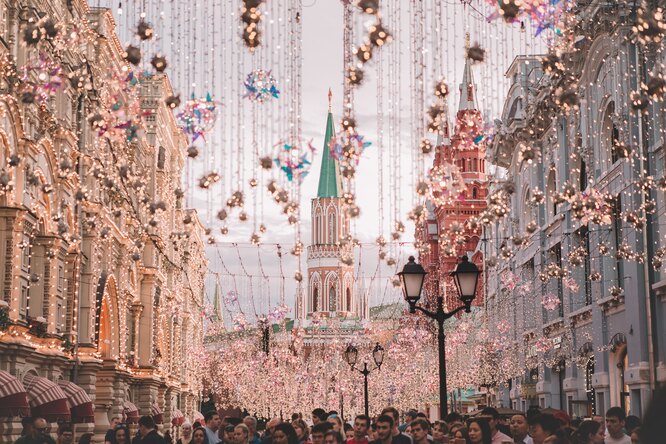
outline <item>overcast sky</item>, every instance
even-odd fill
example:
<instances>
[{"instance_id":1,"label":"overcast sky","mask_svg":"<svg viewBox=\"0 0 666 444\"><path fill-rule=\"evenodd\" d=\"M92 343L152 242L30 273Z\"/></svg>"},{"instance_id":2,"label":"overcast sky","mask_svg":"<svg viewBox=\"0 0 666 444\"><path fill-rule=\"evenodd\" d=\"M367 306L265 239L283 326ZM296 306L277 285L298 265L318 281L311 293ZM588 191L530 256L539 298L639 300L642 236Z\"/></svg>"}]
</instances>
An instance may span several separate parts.
<instances>
[{"instance_id":1,"label":"overcast sky","mask_svg":"<svg viewBox=\"0 0 666 444\"><path fill-rule=\"evenodd\" d=\"M317 150L310 175L302 183L301 196L303 241L308 246L310 238L310 199L316 196L326 120L328 88L333 91L333 112L337 124L342 113L343 54L343 6L337 0L305 0L300 21L302 28L302 60L290 59L287 21L295 17L288 11L289 1L270 1L263 6L264 18L260 26L264 33L263 46L252 57L239 41L238 14L241 2L234 0L199 0L169 2L146 0L142 2L123 2L123 14L119 16L116 2L110 2L121 32L123 44L132 40L126 30L135 27L140 9L145 5L146 19L156 26L157 40L143 45L145 61L157 50L166 53L171 64L167 71L181 96L212 94L224 104L216 129L202 146L203 155L189 164L183 183L189 194L189 205L197 209L204 223L212 227L218 244L208 248L211 273L218 273L224 294L236 287L247 313L268 311L284 293L287 304L292 304L295 287L293 276L298 260L289 254L294 242L294 235L279 207L269 200L263 185L258 188L257 217L269 228L259 248L248 243L254 223L238 223L235 213L227 236L220 235L219 229L223 224L214 217L237 184L236 169L241 164L247 212L254 215L253 194L246 181L258 172L252 161L252 128L256 126L260 155L267 155L287 131L288 109L293 98L284 79L298 63L302 63L302 127L304 139L311 140ZM399 300L402 295L391 287L390 280L396 269L382 264L378 267L377 250L372 244L379 233L379 205L383 198L385 221L382 235L389 237L392 219L387 211L395 204L400 206L400 217L407 226L402 245L393 246L390 251L401 269L407 256L412 253L413 227L405 217L413 203L415 133L410 112L412 100L411 54L413 49L422 51L425 62L425 106L430 105L435 78L442 75L448 80L451 92L449 104L452 121L458 101L458 88L464 65L465 31L470 32L472 44L479 43L487 52L486 62L473 67L479 107L489 121L499 116L509 84L503 75L516 54L543 54L544 37L534 38L528 23L526 32L519 32L519 26L487 21L490 9L482 0L473 0L468 7L458 0L423 0L425 22L423 39L415 43L410 34L414 14L407 0L382 1L384 21L389 21L389 9L399 5L401 21L391 31L397 39L380 49L383 58L384 170L384 194L379 194L377 56L364 67L366 80L355 92L355 114L360 132L372 143L361 158L356 183L357 201L361 207L361 217L353 223L353 233L363 244L356 257L358 288L370 289L371 306ZM391 172L386 171L389 153L388 128L389 117L397 112L388 95L389 73L388 59L390 50L401 57L392 67L395 78L400 80L400 127L392 132L398 136L400 165L397 191L391 191ZM279 99L259 107L239 98L243 91L241 80L252 68L272 69L282 93ZM213 169L222 174L222 182L205 191L195 187L198 177ZM360 42L369 17L357 14L355 22L355 41ZM216 276L210 275L207 293L212 296ZM264 174L264 183L272 175L278 179L279 173ZM277 243L284 254L280 265ZM304 253L301 259L304 273L306 269Z\"/></svg>"}]
</instances>

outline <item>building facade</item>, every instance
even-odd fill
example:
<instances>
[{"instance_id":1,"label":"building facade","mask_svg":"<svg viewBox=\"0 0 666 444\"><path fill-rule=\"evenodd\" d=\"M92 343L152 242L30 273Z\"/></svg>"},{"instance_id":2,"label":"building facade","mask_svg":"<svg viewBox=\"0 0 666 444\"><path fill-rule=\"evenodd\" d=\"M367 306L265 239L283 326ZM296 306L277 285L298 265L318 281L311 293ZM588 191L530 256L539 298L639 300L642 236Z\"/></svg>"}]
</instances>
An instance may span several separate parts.
<instances>
[{"instance_id":1,"label":"building facade","mask_svg":"<svg viewBox=\"0 0 666 444\"><path fill-rule=\"evenodd\" d=\"M623 2L587 2L577 10L581 38L571 39L572 47L546 58L517 57L506 73L511 86L489 155L490 161L506 171L506 178L491 189L491 200L504 202L509 214L492 222L484 234L487 259L487 310L490 326L501 326L503 338L521 351L513 377L491 389L489 396L499 403L522 410L532 405L562 409L575 416L603 415L610 406L621 406L634 415L643 415L653 387L666 381L665 348L666 281L661 266L665 204L663 187L656 185L664 176L664 104L651 100L642 114L631 107L631 93L646 84L664 58L654 47L639 43L631 29L637 12Z\"/></svg>"},{"instance_id":2,"label":"building facade","mask_svg":"<svg viewBox=\"0 0 666 444\"><path fill-rule=\"evenodd\" d=\"M423 287L429 301L440 295L445 297L445 308L451 310L461 305L449 274L455 269L461 256L466 255L482 270L483 266L483 256L479 246L482 232L479 226L470 225L486 208L487 189L486 160L486 142L476 138L484 127L482 115L478 108L472 65L468 59L465 64L462 80L459 87L460 98L455 120L454 133L450 135L448 109L445 105L440 133L438 137L435 156L430 174L431 189L426 205L426 218L417 224L415 236L419 252L419 261L428 273ZM473 306L483 306L483 290L480 285Z\"/></svg>"},{"instance_id":3,"label":"building facade","mask_svg":"<svg viewBox=\"0 0 666 444\"><path fill-rule=\"evenodd\" d=\"M112 416L135 418L137 413L156 415L170 428L172 416L193 415L201 394L199 363L190 357L202 346L203 281L207 266L202 239L203 229L194 211L183 208L180 182L187 142L164 99L173 95L168 78L161 74L132 74L116 32L113 18L109 10L91 7L83 0L52 2L2 0L0 4L0 183L0 270L0 371L23 384L33 409L39 408L39 386L31 382L37 376L45 384L69 381L85 390L93 404L96 422L78 427L103 435ZM40 71L21 73L36 60L47 60L58 67L61 84L39 101L25 94L39 82ZM26 44L24 30L49 18L61 33L68 32L67 45L59 45L56 35ZM1 418L0 442L13 442L20 430L19 418Z\"/></svg>"}]
</instances>

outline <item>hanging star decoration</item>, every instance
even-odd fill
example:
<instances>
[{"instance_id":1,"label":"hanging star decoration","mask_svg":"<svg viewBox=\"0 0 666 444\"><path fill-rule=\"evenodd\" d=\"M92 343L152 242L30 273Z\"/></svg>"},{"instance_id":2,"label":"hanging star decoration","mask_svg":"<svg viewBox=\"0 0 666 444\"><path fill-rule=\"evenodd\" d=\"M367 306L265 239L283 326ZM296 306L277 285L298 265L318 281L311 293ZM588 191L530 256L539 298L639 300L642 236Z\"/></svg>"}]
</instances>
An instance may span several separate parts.
<instances>
[{"instance_id":1,"label":"hanging star decoration","mask_svg":"<svg viewBox=\"0 0 666 444\"><path fill-rule=\"evenodd\" d=\"M64 83L64 77L61 66L44 54L40 54L37 59L29 60L21 69L22 73L21 78L23 82L23 95L24 103L32 103L36 101L40 104L45 104L51 96L55 95L57 91L61 89Z\"/></svg>"},{"instance_id":2,"label":"hanging star decoration","mask_svg":"<svg viewBox=\"0 0 666 444\"><path fill-rule=\"evenodd\" d=\"M266 71L262 69L256 69L249 73L244 84L246 91L244 97L253 102L263 103L270 98L278 99L280 91L277 88L275 79L272 75L270 70Z\"/></svg>"},{"instance_id":3,"label":"hanging star decoration","mask_svg":"<svg viewBox=\"0 0 666 444\"><path fill-rule=\"evenodd\" d=\"M185 104L183 110L175 116L179 126L185 134L191 137L192 143L200 137L205 140L205 134L212 131L217 120L219 108L221 103L213 99L209 92L204 98L197 98L193 95Z\"/></svg>"},{"instance_id":4,"label":"hanging star decoration","mask_svg":"<svg viewBox=\"0 0 666 444\"><path fill-rule=\"evenodd\" d=\"M497 9L488 17L488 22L501 17L508 23L520 22L524 20L529 20L535 25L535 36L539 36L544 30L552 29L555 34L560 35L566 13L571 8L572 4L572 0L486 0Z\"/></svg>"},{"instance_id":5,"label":"hanging star decoration","mask_svg":"<svg viewBox=\"0 0 666 444\"><path fill-rule=\"evenodd\" d=\"M312 144L312 141L308 141L302 151L298 144L290 143L286 143L281 141L274 145L274 153L273 161L278 168L284 173L290 183L295 177L300 184L309 173L316 150Z\"/></svg>"},{"instance_id":6,"label":"hanging star decoration","mask_svg":"<svg viewBox=\"0 0 666 444\"><path fill-rule=\"evenodd\" d=\"M354 132L344 131L338 136L332 137L329 143L329 148L331 156L345 165L353 166L358 165L361 156L365 149L371 145L371 142L365 141L363 136Z\"/></svg>"}]
</instances>

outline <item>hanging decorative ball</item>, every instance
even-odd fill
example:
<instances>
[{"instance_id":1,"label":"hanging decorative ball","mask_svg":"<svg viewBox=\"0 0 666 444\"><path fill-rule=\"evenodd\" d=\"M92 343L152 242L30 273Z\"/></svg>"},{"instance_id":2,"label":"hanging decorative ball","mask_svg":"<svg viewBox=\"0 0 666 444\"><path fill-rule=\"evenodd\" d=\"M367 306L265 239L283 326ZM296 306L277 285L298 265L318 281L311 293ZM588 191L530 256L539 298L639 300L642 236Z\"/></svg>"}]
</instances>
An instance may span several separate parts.
<instances>
[{"instance_id":1,"label":"hanging decorative ball","mask_svg":"<svg viewBox=\"0 0 666 444\"><path fill-rule=\"evenodd\" d=\"M155 70L159 73L160 73L164 72L167 67L167 61L165 57L161 55L157 54L151 59L151 64Z\"/></svg>"},{"instance_id":2,"label":"hanging decorative ball","mask_svg":"<svg viewBox=\"0 0 666 444\"><path fill-rule=\"evenodd\" d=\"M131 259L135 262L139 261L141 259L141 255L137 252L135 252L131 255Z\"/></svg>"},{"instance_id":3,"label":"hanging decorative ball","mask_svg":"<svg viewBox=\"0 0 666 444\"><path fill-rule=\"evenodd\" d=\"M199 153L199 148L193 145L192 145L187 148L187 153L188 157L193 158L194 158L198 157Z\"/></svg>"},{"instance_id":4,"label":"hanging decorative ball","mask_svg":"<svg viewBox=\"0 0 666 444\"><path fill-rule=\"evenodd\" d=\"M140 63L141 59L141 53L140 49L132 45L128 45L125 50L125 60L133 65L137 66Z\"/></svg>"},{"instance_id":5,"label":"hanging decorative ball","mask_svg":"<svg viewBox=\"0 0 666 444\"><path fill-rule=\"evenodd\" d=\"M40 41L42 37L42 31L38 26L33 23L28 23L25 27L23 33L23 40L27 45L32 46L37 45Z\"/></svg>"},{"instance_id":6,"label":"hanging decorative ball","mask_svg":"<svg viewBox=\"0 0 666 444\"><path fill-rule=\"evenodd\" d=\"M228 229L229 228L225 226L220 228L220 231L222 235L227 235L229 231Z\"/></svg>"},{"instance_id":7,"label":"hanging decorative ball","mask_svg":"<svg viewBox=\"0 0 666 444\"><path fill-rule=\"evenodd\" d=\"M36 95L34 92L30 91L26 91L22 93L21 98L21 102L26 105L34 103L36 99Z\"/></svg>"},{"instance_id":8,"label":"hanging decorative ball","mask_svg":"<svg viewBox=\"0 0 666 444\"><path fill-rule=\"evenodd\" d=\"M43 105L63 87L65 78L60 64L41 53L38 58L28 60L21 68L21 73L20 78L23 83L23 92L32 93L22 98L27 103L37 102ZM28 102L31 98L33 102Z\"/></svg>"},{"instance_id":9,"label":"hanging decorative ball","mask_svg":"<svg viewBox=\"0 0 666 444\"><path fill-rule=\"evenodd\" d=\"M206 174L199 179L199 187L203 189L208 189L208 188L221 180L221 176L216 172L211 172Z\"/></svg>"},{"instance_id":10,"label":"hanging decorative ball","mask_svg":"<svg viewBox=\"0 0 666 444\"><path fill-rule=\"evenodd\" d=\"M100 114L96 113L97 114L93 114L88 118L88 122L93 129L98 130L104 127L105 123L104 119Z\"/></svg>"},{"instance_id":11,"label":"hanging decorative ball","mask_svg":"<svg viewBox=\"0 0 666 444\"><path fill-rule=\"evenodd\" d=\"M450 204L460 199L466 188L464 180L458 167L454 164L446 162L440 165L437 165L430 169L428 176L429 188L429 197L436 206Z\"/></svg>"},{"instance_id":12,"label":"hanging decorative ball","mask_svg":"<svg viewBox=\"0 0 666 444\"><path fill-rule=\"evenodd\" d=\"M315 150L311 140L305 144L301 143L299 144L279 142L274 146L274 152L273 161L278 168L284 173L290 183L295 177L300 184L309 173L314 158Z\"/></svg>"},{"instance_id":13,"label":"hanging decorative ball","mask_svg":"<svg viewBox=\"0 0 666 444\"><path fill-rule=\"evenodd\" d=\"M261 21L262 17L261 11L255 7L251 8L244 7L241 15L241 19L244 24L248 25L253 24L257 24Z\"/></svg>"},{"instance_id":14,"label":"hanging decorative ball","mask_svg":"<svg viewBox=\"0 0 666 444\"><path fill-rule=\"evenodd\" d=\"M556 77L563 75L565 71L565 67L560 58L556 53L551 52L547 55L543 57L541 61L544 72L549 75Z\"/></svg>"},{"instance_id":15,"label":"hanging decorative ball","mask_svg":"<svg viewBox=\"0 0 666 444\"><path fill-rule=\"evenodd\" d=\"M294 279L299 283L303 281L303 276L301 272L300 271L296 271L294 275Z\"/></svg>"},{"instance_id":16,"label":"hanging decorative ball","mask_svg":"<svg viewBox=\"0 0 666 444\"><path fill-rule=\"evenodd\" d=\"M435 87L434 94L437 97L442 99L446 97L449 93L449 89L447 84L445 80L441 80L441 81L437 83Z\"/></svg>"},{"instance_id":17,"label":"hanging decorative ball","mask_svg":"<svg viewBox=\"0 0 666 444\"><path fill-rule=\"evenodd\" d=\"M253 233L250 238L250 243L254 245L259 245L261 239L259 234L257 233Z\"/></svg>"},{"instance_id":18,"label":"hanging decorative ball","mask_svg":"<svg viewBox=\"0 0 666 444\"><path fill-rule=\"evenodd\" d=\"M58 35L59 31L58 27L55 23L51 18L46 18L41 24L41 29L44 34L50 39L54 39Z\"/></svg>"},{"instance_id":19,"label":"hanging decorative ball","mask_svg":"<svg viewBox=\"0 0 666 444\"><path fill-rule=\"evenodd\" d=\"M249 24L245 29L242 37L245 44L250 50L252 53L260 44L260 39L261 35L257 28L256 24Z\"/></svg>"},{"instance_id":20,"label":"hanging decorative ball","mask_svg":"<svg viewBox=\"0 0 666 444\"><path fill-rule=\"evenodd\" d=\"M647 84L645 85L645 89L647 93L653 100L657 100L659 101L663 99L666 88L666 82L663 75L660 73L650 77Z\"/></svg>"},{"instance_id":21,"label":"hanging decorative ball","mask_svg":"<svg viewBox=\"0 0 666 444\"><path fill-rule=\"evenodd\" d=\"M473 61L473 62L480 63L484 61L485 59L485 50L481 48L478 44L475 44L475 45L468 48L467 53L467 58Z\"/></svg>"},{"instance_id":22,"label":"hanging decorative ball","mask_svg":"<svg viewBox=\"0 0 666 444\"><path fill-rule=\"evenodd\" d=\"M289 216L288 219L287 218L289 224L292 225L292 226L297 224L298 222L299 221L297 216L292 214L292 215Z\"/></svg>"},{"instance_id":23,"label":"hanging decorative ball","mask_svg":"<svg viewBox=\"0 0 666 444\"><path fill-rule=\"evenodd\" d=\"M500 8L500 13L506 22L509 23L513 22L517 17L520 12L520 4L522 4L522 0L505 0L501 2L497 2Z\"/></svg>"},{"instance_id":24,"label":"hanging decorative ball","mask_svg":"<svg viewBox=\"0 0 666 444\"><path fill-rule=\"evenodd\" d=\"M349 206L349 216L352 218L356 218L360 216L361 211L359 206L355 204Z\"/></svg>"},{"instance_id":25,"label":"hanging decorative ball","mask_svg":"<svg viewBox=\"0 0 666 444\"><path fill-rule=\"evenodd\" d=\"M260 165L263 169L267 170L271 169L273 165L273 161L271 157L269 156L264 156L259 159Z\"/></svg>"},{"instance_id":26,"label":"hanging decorative ball","mask_svg":"<svg viewBox=\"0 0 666 444\"><path fill-rule=\"evenodd\" d=\"M370 42L373 46L380 47L384 45L385 43L389 43L392 39L392 37L388 31L384 27L380 21L375 22L377 23L371 24L368 28L368 38Z\"/></svg>"},{"instance_id":27,"label":"hanging decorative ball","mask_svg":"<svg viewBox=\"0 0 666 444\"><path fill-rule=\"evenodd\" d=\"M140 20L139 25L138 23L137 28L136 35L143 41L148 40L152 38L154 34L154 31L151 25L144 20Z\"/></svg>"},{"instance_id":28,"label":"hanging decorative ball","mask_svg":"<svg viewBox=\"0 0 666 444\"><path fill-rule=\"evenodd\" d=\"M180 99L180 95L170 95L165 99L165 103L169 109L174 109L180 106L181 101Z\"/></svg>"},{"instance_id":29,"label":"hanging decorative ball","mask_svg":"<svg viewBox=\"0 0 666 444\"><path fill-rule=\"evenodd\" d=\"M354 50L354 53L359 61L363 64L369 61L372 57L372 47L368 41Z\"/></svg>"},{"instance_id":30,"label":"hanging decorative ball","mask_svg":"<svg viewBox=\"0 0 666 444\"><path fill-rule=\"evenodd\" d=\"M357 5L364 13L374 15L379 12L379 0L358 0Z\"/></svg>"},{"instance_id":31,"label":"hanging decorative ball","mask_svg":"<svg viewBox=\"0 0 666 444\"><path fill-rule=\"evenodd\" d=\"M219 211L218 210L217 217L220 220L224 220L226 219L228 215L226 211L226 210L223 209Z\"/></svg>"},{"instance_id":32,"label":"hanging decorative ball","mask_svg":"<svg viewBox=\"0 0 666 444\"><path fill-rule=\"evenodd\" d=\"M267 230L267 229L266 225L262 223L261 225L260 223L259 230L261 233L265 233Z\"/></svg>"},{"instance_id":33,"label":"hanging decorative ball","mask_svg":"<svg viewBox=\"0 0 666 444\"><path fill-rule=\"evenodd\" d=\"M433 143L428 139L427 138L423 138L420 142L419 146L423 154L428 154L432 152L434 147Z\"/></svg>"},{"instance_id":34,"label":"hanging decorative ball","mask_svg":"<svg viewBox=\"0 0 666 444\"><path fill-rule=\"evenodd\" d=\"M525 230L526 228L527 233L531 234L535 232L538 228L537 223L533 221L532 221L527 224Z\"/></svg>"},{"instance_id":35,"label":"hanging decorative ball","mask_svg":"<svg viewBox=\"0 0 666 444\"><path fill-rule=\"evenodd\" d=\"M578 105L578 95L577 91L575 87L560 87L555 90L555 102L566 110L573 109L577 109Z\"/></svg>"},{"instance_id":36,"label":"hanging decorative ball","mask_svg":"<svg viewBox=\"0 0 666 444\"><path fill-rule=\"evenodd\" d=\"M258 184L258 182L256 178L252 178L249 180L249 184L251 188L256 188Z\"/></svg>"},{"instance_id":37,"label":"hanging decorative ball","mask_svg":"<svg viewBox=\"0 0 666 444\"><path fill-rule=\"evenodd\" d=\"M272 75L270 70L266 71L262 69L255 69L247 75L244 85L246 89L246 94L243 96L254 102L262 103L271 98L278 99L280 91L277 88L275 79Z\"/></svg>"},{"instance_id":38,"label":"hanging decorative ball","mask_svg":"<svg viewBox=\"0 0 666 444\"><path fill-rule=\"evenodd\" d=\"M639 40L642 44L653 43L659 43L663 38L666 28L664 10L660 7L654 8L649 8L645 2L637 9L637 19L636 24L632 27L632 31L637 34Z\"/></svg>"},{"instance_id":39,"label":"hanging decorative ball","mask_svg":"<svg viewBox=\"0 0 666 444\"><path fill-rule=\"evenodd\" d=\"M633 91L630 95L630 103L632 108L636 111L641 111L646 110L649 104L649 100L647 96L637 91Z\"/></svg>"},{"instance_id":40,"label":"hanging decorative ball","mask_svg":"<svg viewBox=\"0 0 666 444\"><path fill-rule=\"evenodd\" d=\"M196 140L200 137L205 139L205 135L214 129L219 113L220 102L213 100L211 95L207 93L206 97L200 98L192 98L186 102L181 112L176 115L176 121L185 134L189 135L192 141Z\"/></svg>"},{"instance_id":41,"label":"hanging decorative ball","mask_svg":"<svg viewBox=\"0 0 666 444\"><path fill-rule=\"evenodd\" d=\"M342 130L349 133L354 133L356 128L356 122L355 118L349 115L347 115L342 118L341 123Z\"/></svg>"},{"instance_id":42,"label":"hanging decorative ball","mask_svg":"<svg viewBox=\"0 0 666 444\"><path fill-rule=\"evenodd\" d=\"M437 121L437 122L444 110L442 105L438 103L438 104L431 105L428 109L427 114L428 112L428 117L433 121Z\"/></svg>"},{"instance_id":43,"label":"hanging decorative ball","mask_svg":"<svg viewBox=\"0 0 666 444\"><path fill-rule=\"evenodd\" d=\"M245 211L241 211L238 216L239 220L239 221L244 222L248 220L248 216L246 212Z\"/></svg>"},{"instance_id":44,"label":"hanging decorative ball","mask_svg":"<svg viewBox=\"0 0 666 444\"><path fill-rule=\"evenodd\" d=\"M346 179L353 179L355 176L356 170L353 166L349 165L341 165L341 172L342 176Z\"/></svg>"},{"instance_id":45,"label":"hanging decorative ball","mask_svg":"<svg viewBox=\"0 0 666 444\"><path fill-rule=\"evenodd\" d=\"M364 73L362 69L358 67L352 66L347 69L346 74L346 79L350 85L357 86L361 84L363 80Z\"/></svg>"}]
</instances>

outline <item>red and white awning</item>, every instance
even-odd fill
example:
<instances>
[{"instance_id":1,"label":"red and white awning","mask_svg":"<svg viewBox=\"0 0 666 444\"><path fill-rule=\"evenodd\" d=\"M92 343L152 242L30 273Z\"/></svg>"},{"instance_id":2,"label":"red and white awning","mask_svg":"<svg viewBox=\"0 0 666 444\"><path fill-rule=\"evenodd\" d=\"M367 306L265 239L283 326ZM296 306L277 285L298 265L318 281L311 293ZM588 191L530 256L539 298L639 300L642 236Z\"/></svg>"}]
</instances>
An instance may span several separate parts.
<instances>
[{"instance_id":1,"label":"red and white awning","mask_svg":"<svg viewBox=\"0 0 666 444\"><path fill-rule=\"evenodd\" d=\"M6 372L0 370L0 417L4 418L20 416L30 416L30 407L25 387L17 378Z\"/></svg>"},{"instance_id":2,"label":"red and white awning","mask_svg":"<svg viewBox=\"0 0 666 444\"><path fill-rule=\"evenodd\" d=\"M58 385L67 396L67 402L70 410L72 423L94 423L94 408L92 400L82 388L72 382L64 380L58 381Z\"/></svg>"},{"instance_id":3,"label":"red and white awning","mask_svg":"<svg viewBox=\"0 0 666 444\"><path fill-rule=\"evenodd\" d=\"M67 396L60 388L57 384L45 378L27 374L23 382L27 392L32 416L35 417L42 417L49 422L56 422L60 420L69 421L71 416L67 402Z\"/></svg>"},{"instance_id":4,"label":"red and white awning","mask_svg":"<svg viewBox=\"0 0 666 444\"><path fill-rule=\"evenodd\" d=\"M155 400L151 405L151 415L153 418L156 424L163 424L163 412L161 408L159 406Z\"/></svg>"},{"instance_id":5,"label":"red and white awning","mask_svg":"<svg viewBox=\"0 0 666 444\"><path fill-rule=\"evenodd\" d=\"M124 422L128 424L137 424L139 420L140 415L137 407L132 402L128 401L124 401L123 406L123 412L125 420Z\"/></svg>"},{"instance_id":6,"label":"red and white awning","mask_svg":"<svg viewBox=\"0 0 666 444\"><path fill-rule=\"evenodd\" d=\"M194 411L193 416L193 421L202 421L206 418L204 416L201 412L197 411Z\"/></svg>"},{"instance_id":7,"label":"red and white awning","mask_svg":"<svg viewBox=\"0 0 666 444\"><path fill-rule=\"evenodd\" d=\"M172 425L176 426L180 426L184 423L185 419L183 413L177 408L172 411L171 418Z\"/></svg>"}]
</instances>

